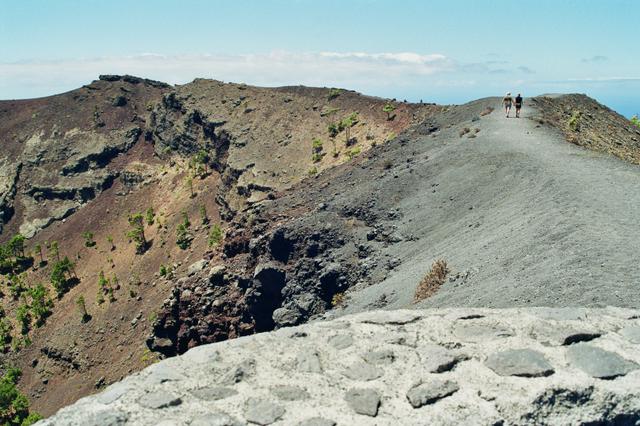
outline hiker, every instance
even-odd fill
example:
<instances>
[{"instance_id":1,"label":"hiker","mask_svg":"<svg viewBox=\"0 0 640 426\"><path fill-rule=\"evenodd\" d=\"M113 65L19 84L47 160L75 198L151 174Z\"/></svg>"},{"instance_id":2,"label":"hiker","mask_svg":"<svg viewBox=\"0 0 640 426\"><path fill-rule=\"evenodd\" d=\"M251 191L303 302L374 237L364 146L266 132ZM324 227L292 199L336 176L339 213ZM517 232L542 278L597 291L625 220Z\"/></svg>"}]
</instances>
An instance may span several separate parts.
<instances>
[{"instance_id":1,"label":"hiker","mask_svg":"<svg viewBox=\"0 0 640 426\"><path fill-rule=\"evenodd\" d=\"M509 91L503 99L503 104L505 108L506 117L509 118L509 114L512 106L513 100Z\"/></svg>"},{"instance_id":2,"label":"hiker","mask_svg":"<svg viewBox=\"0 0 640 426\"><path fill-rule=\"evenodd\" d=\"M519 93L515 99L515 104L516 118L520 118L520 111L522 107L523 99L520 94Z\"/></svg>"}]
</instances>

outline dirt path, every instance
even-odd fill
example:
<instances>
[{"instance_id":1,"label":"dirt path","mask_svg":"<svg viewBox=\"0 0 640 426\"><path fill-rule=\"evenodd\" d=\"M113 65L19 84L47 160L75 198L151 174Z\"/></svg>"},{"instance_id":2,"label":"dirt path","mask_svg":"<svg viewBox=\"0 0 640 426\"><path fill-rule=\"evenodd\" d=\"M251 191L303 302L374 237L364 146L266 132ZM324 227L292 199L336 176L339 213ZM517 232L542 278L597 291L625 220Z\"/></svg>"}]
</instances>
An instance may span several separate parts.
<instances>
[{"instance_id":1,"label":"dirt path","mask_svg":"<svg viewBox=\"0 0 640 426\"><path fill-rule=\"evenodd\" d=\"M390 198L400 191L398 207L401 219L394 222L400 235L412 236L381 250L383 255L400 260L400 265L378 284L352 292L348 312L367 309L384 294L388 309L409 306L417 284L436 258L445 258L458 278L447 282L435 296L422 302L418 306L475 306L498 307L525 306L595 306L612 305L632 307L640 305L640 228L638 224L640 209L640 168L569 144L556 132L528 118L538 114L534 109L525 105L521 119L507 119L499 108L477 121L447 128L447 117L441 119L443 131L435 138L423 137L414 157L418 159L412 172L400 171L392 185L383 181L375 190L387 191ZM465 126L480 129L476 138L460 137L458 131ZM499 106L499 99L484 99L471 106L478 110L488 105Z\"/></svg>"}]
</instances>

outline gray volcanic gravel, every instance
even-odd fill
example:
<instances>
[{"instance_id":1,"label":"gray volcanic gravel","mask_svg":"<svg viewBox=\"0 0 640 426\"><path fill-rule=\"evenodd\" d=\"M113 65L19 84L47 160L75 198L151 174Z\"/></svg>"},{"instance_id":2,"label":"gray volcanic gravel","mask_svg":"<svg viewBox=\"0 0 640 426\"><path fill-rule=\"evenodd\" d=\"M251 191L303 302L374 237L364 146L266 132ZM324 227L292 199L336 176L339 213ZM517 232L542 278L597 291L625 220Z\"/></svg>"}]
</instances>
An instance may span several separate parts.
<instances>
[{"instance_id":1,"label":"gray volcanic gravel","mask_svg":"<svg viewBox=\"0 0 640 426\"><path fill-rule=\"evenodd\" d=\"M640 252L640 228L637 223L640 210L640 167L568 143L557 130L538 121L541 113L525 103L521 119L505 118L497 98L488 98L450 109L393 141L371 151L368 158L358 158L352 165L336 168L309 182L306 191L299 190L273 202L267 209L283 212L292 205L320 206L312 212L295 220L308 227L345 223L352 237L342 250L345 259L352 259L357 253L362 279L348 291L343 314L382 308L411 308L416 286L437 258L446 259L452 271L448 280L436 294L419 303L418 307L466 306L489 307L536 306L640 306L640 264L637 260ZM480 113L491 106L497 108L487 116Z\"/></svg>"}]
</instances>

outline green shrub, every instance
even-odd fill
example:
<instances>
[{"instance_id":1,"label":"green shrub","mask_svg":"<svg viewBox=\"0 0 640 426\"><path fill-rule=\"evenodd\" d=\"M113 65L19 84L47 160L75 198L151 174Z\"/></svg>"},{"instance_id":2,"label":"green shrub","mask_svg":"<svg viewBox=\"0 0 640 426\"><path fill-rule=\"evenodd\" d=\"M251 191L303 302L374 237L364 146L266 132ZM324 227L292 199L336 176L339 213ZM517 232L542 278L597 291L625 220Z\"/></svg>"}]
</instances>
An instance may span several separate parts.
<instances>
[{"instance_id":1,"label":"green shrub","mask_svg":"<svg viewBox=\"0 0 640 426\"><path fill-rule=\"evenodd\" d=\"M91 318L86 309L85 299L81 294L76 300L76 305L80 314L81 314L81 322L84 323L88 322Z\"/></svg>"},{"instance_id":2,"label":"green shrub","mask_svg":"<svg viewBox=\"0 0 640 426\"><path fill-rule=\"evenodd\" d=\"M338 123L332 123L328 125L328 132L330 137L333 138L339 134L339 132L340 132Z\"/></svg>"},{"instance_id":3,"label":"green shrub","mask_svg":"<svg viewBox=\"0 0 640 426\"><path fill-rule=\"evenodd\" d=\"M47 317L51 314L51 310L53 307L53 300L49 297L47 289L41 283L28 290L31 301L29 308L34 319L36 327L41 327L45 322Z\"/></svg>"},{"instance_id":4,"label":"green shrub","mask_svg":"<svg viewBox=\"0 0 640 426\"><path fill-rule=\"evenodd\" d=\"M361 149L358 147L357 147L347 151L346 150L346 154L349 159L350 161L361 153Z\"/></svg>"},{"instance_id":5,"label":"green shrub","mask_svg":"<svg viewBox=\"0 0 640 426\"><path fill-rule=\"evenodd\" d=\"M29 426L43 418L35 412L29 412L29 402L26 396L19 391L16 386L21 376L21 371L16 368L7 368L0 379L0 424L8 426L12 425Z\"/></svg>"},{"instance_id":6,"label":"green shrub","mask_svg":"<svg viewBox=\"0 0 640 426\"><path fill-rule=\"evenodd\" d=\"M194 199L195 195L193 187L193 180L191 177L187 177L185 180L185 185L189 191L190 193L190 197Z\"/></svg>"},{"instance_id":7,"label":"green shrub","mask_svg":"<svg viewBox=\"0 0 640 426\"><path fill-rule=\"evenodd\" d=\"M185 228L189 228L191 225L191 223L188 215L186 211L183 210L181 214L182 214L183 220L182 224L183 224Z\"/></svg>"},{"instance_id":8,"label":"green shrub","mask_svg":"<svg viewBox=\"0 0 640 426\"><path fill-rule=\"evenodd\" d=\"M58 298L60 298L68 291L70 283L72 277L77 278L75 276L74 265L66 255L62 260L56 262L53 266L50 276L51 283L55 290Z\"/></svg>"},{"instance_id":9,"label":"green shrub","mask_svg":"<svg viewBox=\"0 0 640 426\"><path fill-rule=\"evenodd\" d=\"M630 120L633 125L640 128L640 118L639 120L638 115L634 115Z\"/></svg>"},{"instance_id":10,"label":"green shrub","mask_svg":"<svg viewBox=\"0 0 640 426\"><path fill-rule=\"evenodd\" d=\"M580 126L580 121L582 113L579 111L575 111L572 115L568 121L568 125L570 129L574 131L578 131Z\"/></svg>"},{"instance_id":11,"label":"green shrub","mask_svg":"<svg viewBox=\"0 0 640 426\"><path fill-rule=\"evenodd\" d=\"M388 104L385 104L382 110L387 114L387 120L391 120L392 118L391 114L395 111L396 107L390 103L386 103Z\"/></svg>"},{"instance_id":12,"label":"green shrub","mask_svg":"<svg viewBox=\"0 0 640 426\"><path fill-rule=\"evenodd\" d=\"M342 93L342 89L334 88L330 88L327 97L328 100L332 100L336 98Z\"/></svg>"},{"instance_id":13,"label":"green shrub","mask_svg":"<svg viewBox=\"0 0 640 426\"><path fill-rule=\"evenodd\" d=\"M219 245L222 241L223 239L223 233L222 229L219 224L214 224L211 228L208 238L208 243L209 247L215 247Z\"/></svg>"},{"instance_id":14,"label":"green shrub","mask_svg":"<svg viewBox=\"0 0 640 426\"><path fill-rule=\"evenodd\" d=\"M187 226L183 223L178 225L176 232L176 242L177 246L183 250L185 250L190 247L193 237L188 231Z\"/></svg>"},{"instance_id":15,"label":"green shrub","mask_svg":"<svg viewBox=\"0 0 640 426\"><path fill-rule=\"evenodd\" d=\"M149 207L146 211L145 213L145 217L147 225L150 226L154 224L155 218L155 213L153 207Z\"/></svg>"},{"instance_id":16,"label":"green shrub","mask_svg":"<svg viewBox=\"0 0 640 426\"><path fill-rule=\"evenodd\" d=\"M10 321L4 316L4 311L2 311L2 315L0 317L0 352L5 353L10 349L12 340L11 332L13 328Z\"/></svg>"},{"instance_id":17,"label":"green shrub","mask_svg":"<svg viewBox=\"0 0 640 426\"><path fill-rule=\"evenodd\" d=\"M315 166L308 171L308 175L311 177L316 175L318 174L318 170Z\"/></svg>"},{"instance_id":18,"label":"green shrub","mask_svg":"<svg viewBox=\"0 0 640 426\"><path fill-rule=\"evenodd\" d=\"M200 216L202 225L206 225L209 223L209 219L207 213L206 206L203 204L201 204L199 208Z\"/></svg>"},{"instance_id":19,"label":"green shrub","mask_svg":"<svg viewBox=\"0 0 640 426\"><path fill-rule=\"evenodd\" d=\"M94 235L93 233L89 231L86 231L82 233L82 236L85 240L85 246L88 247L93 247L97 244L96 243L93 239Z\"/></svg>"},{"instance_id":20,"label":"green shrub","mask_svg":"<svg viewBox=\"0 0 640 426\"><path fill-rule=\"evenodd\" d=\"M317 163L321 161L323 157L323 154L321 153L315 153L313 154L312 155L312 161L315 163Z\"/></svg>"},{"instance_id":21,"label":"green shrub","mask_svg":"<svg viewBox=\"0 0 640 426\"><path fill-rule=\"evenodd\" d=\"M11 274L9 277L9 281L8 286L10 295L12 296L14 300L18 300L23 293L27 291L27 288L21 275Z\"/></svg>"},{"instance_id":22,"label":"green shrub","mask_svg":"<svg viewBox=\"0 0 640 426\"><path fill-rule=\"evenodd\" d=\"M131 239L135 244L137 254L141 254L145 252L147 248L147 243L146 238L144 232L144 219L142 213L137 213L129 216L128 221L131 228L127 233L127 237Z\"/></svg>"},{"instance_id":23,"label":"green shrub","mask_svg":"<svg viewBox=\"0 0 640 426\"><path fill-rule=\"evenodd\" d=\"M163 264L161 264L159 270L159 275L162 277L166 277L167 273L167 269L165 265Z\"/></svg>"},{"instance_id":24,"label":"green shrub","mask_svg":"<svg viewBox=\"0 0 640 426\"><path fill-rule=\"evenodd\" d=\"M28 334L30 327L31 322L31 318L29 308L26 304L21 304L16 311L16 321L20 324L21 330L21 334L24 335Z\"/></svg>"},{"instance_id":25,"label":"green shrub","mask_svg":"<svg viewBox=\"0 0 640 426\"><path fill-rule=\"evenodd\" d=\"M113 251L116 249L113 238L111 235L108 235L106 238L108 243L110 244L110 250Z\"/></svg>"}]
</instances>

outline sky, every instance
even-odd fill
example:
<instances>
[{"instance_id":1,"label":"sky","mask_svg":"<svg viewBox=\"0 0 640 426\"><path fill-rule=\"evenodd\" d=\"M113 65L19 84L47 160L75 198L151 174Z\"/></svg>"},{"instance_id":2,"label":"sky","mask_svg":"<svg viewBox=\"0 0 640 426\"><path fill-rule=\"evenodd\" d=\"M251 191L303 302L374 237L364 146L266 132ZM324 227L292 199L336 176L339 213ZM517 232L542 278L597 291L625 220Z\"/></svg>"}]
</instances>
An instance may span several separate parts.
<instances>
[{"instance_id":1,"label":"sky","mask_svg":"<svg viewBox=\"0 0 640 426\"><path fill-rule=\"evenodd\" d=\"M640 112L640 66L638 16L639 2L635 0L320 0L0 0L0 100L46 96L71 90L96 79L99 74L131 74L181 85L199 77L266 86L303 85L350 88L374 96L445 104L460 103L487 96L500 96L508 91L529 96L547 93L586 93L628 117Z\"/></svg>"}]
</instances>

